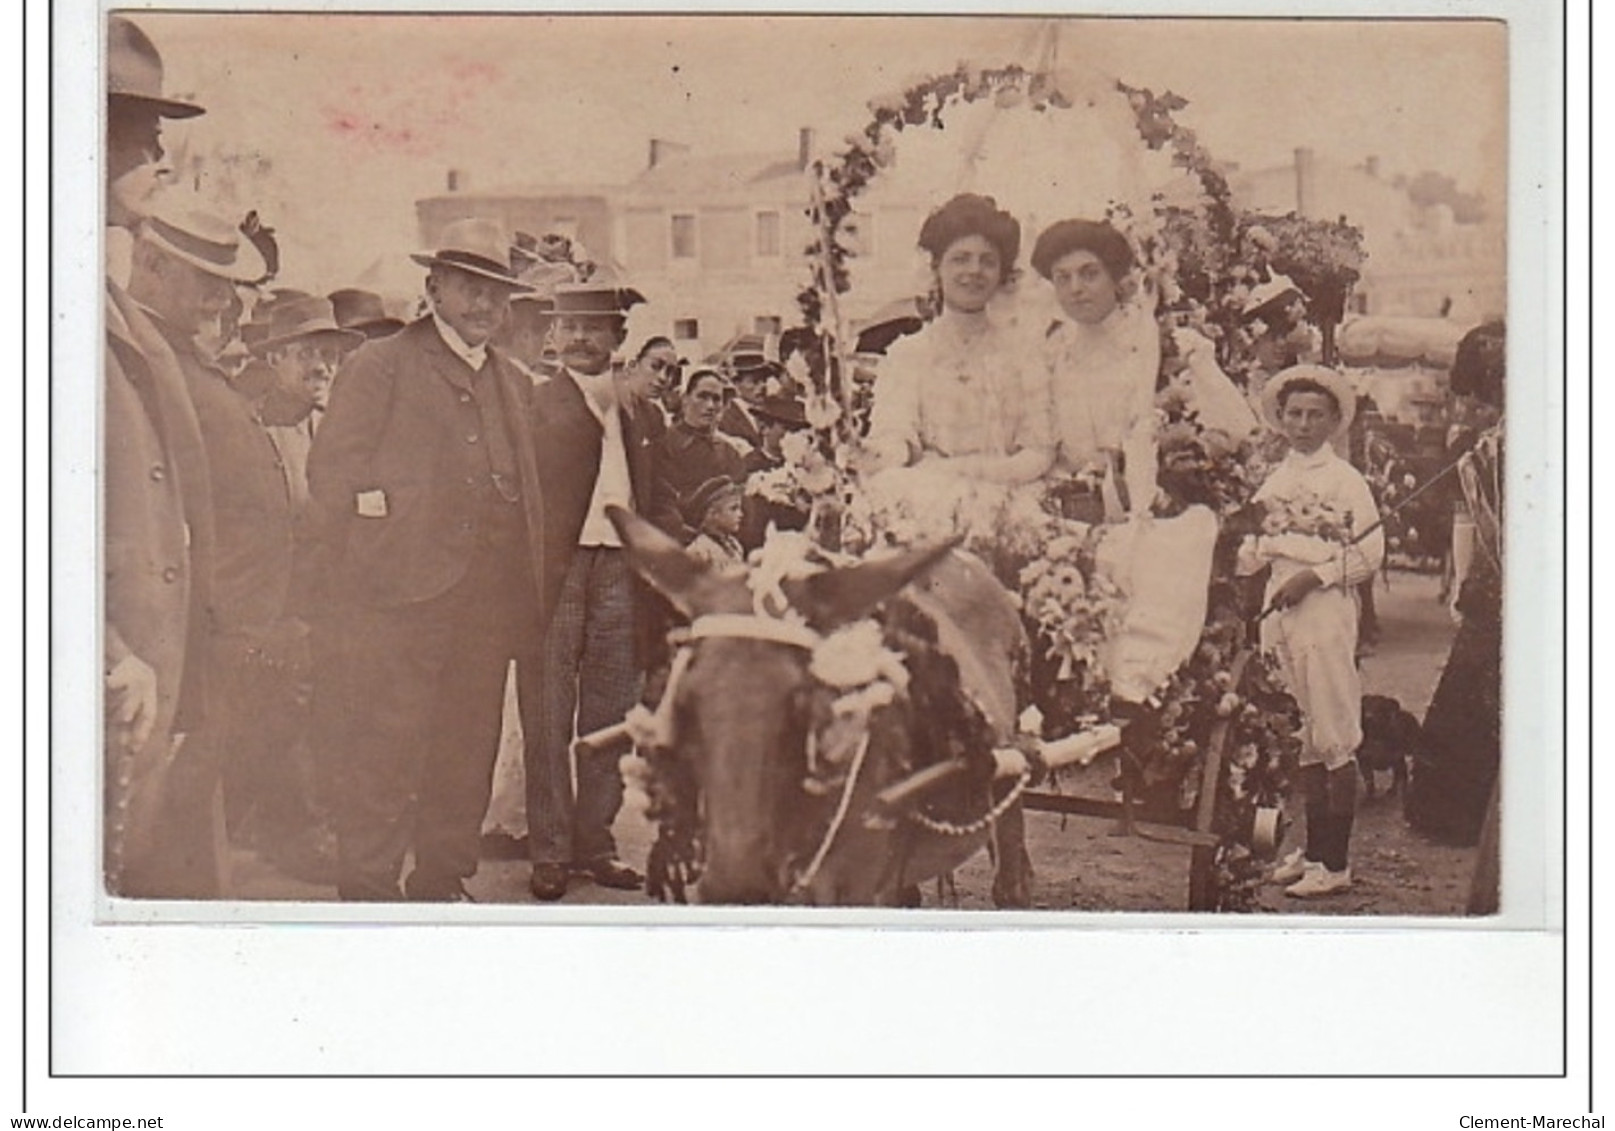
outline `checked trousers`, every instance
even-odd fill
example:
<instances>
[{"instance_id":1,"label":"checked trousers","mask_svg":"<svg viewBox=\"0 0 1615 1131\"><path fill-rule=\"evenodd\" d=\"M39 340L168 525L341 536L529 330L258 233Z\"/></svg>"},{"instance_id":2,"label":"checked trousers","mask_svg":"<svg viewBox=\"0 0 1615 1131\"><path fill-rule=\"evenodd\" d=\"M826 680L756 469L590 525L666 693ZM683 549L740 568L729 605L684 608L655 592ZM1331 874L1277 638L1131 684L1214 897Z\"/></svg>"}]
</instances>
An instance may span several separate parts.
<instances>
[{"instance_id":1,"label":"checked trousers","mask_svg":"<svg viewBox=\"0 0 1615 1131\"><path fill-rule=\"evenodd\" d=\"M616 754L589 753L574 760L571 749L574 737L620 722L640 694L641 676L636 662L634 580L623 549L595 546L579 548L571 557L559 601L542 643L538 665L518 659L518 686L525 741L526 804L531 861L535 863L583 863L615 857L616 848L611 829L623 800L623 784Z\"/></svg>"}]
</instances>

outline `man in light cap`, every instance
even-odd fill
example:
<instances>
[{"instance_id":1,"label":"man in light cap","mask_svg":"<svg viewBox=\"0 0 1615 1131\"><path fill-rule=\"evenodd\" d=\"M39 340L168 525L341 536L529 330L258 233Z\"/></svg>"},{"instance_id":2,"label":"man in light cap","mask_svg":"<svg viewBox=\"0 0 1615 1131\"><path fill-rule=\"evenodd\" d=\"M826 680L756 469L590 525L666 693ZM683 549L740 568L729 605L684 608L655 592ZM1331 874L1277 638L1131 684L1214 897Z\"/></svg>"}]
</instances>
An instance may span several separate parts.
<instances>
[{"instance_id":1,"label":"man in light cap","mask_svg":"<svg viewBox=\"0 0 1615 1131\"><path fill-rule=\"evenodd\" d=\"M175 353L126 291L134 233L160 182L161 122L200 115L202 107L164 96L161 59L148 37L124 17L108 17L106 194L108 271L104 368L104 668L105 712L103 862L107 889L118 896L202 899L220 894L216 787L182 737L200 723L205 704L200 640L205 627L212 546L212 515L205 450Z\"/></svg>"},{"instance_id":2,"label":"man in light cap","mask_svg":"<svg viewBox=\"0 0 1615 1131\"><path fill-rule=\"evenodd\" d=\"M434 252L411 257L427 268L431 312L390 337L364 344L344 363L309 458L313 564L299 568L329 581L328 607L341 611L337 630L351 711L337 774L338 894L348 900L395 900L405 856L415 857L404 893L415 901L468 901L463 881L474 874L500 734L506 669L519 648L536 639L539 538L543 514L528 418L531 378L489 341L505 319L511 295L524 287L508 267L508 241L497 222L472 219L447 225Z\"/></svg>"},{"instance_id":3,"label":"man in light cap","mask_svg":"<svg viewBox=\"0 0 1615 1131\"><path fill-rule=\"evenodd\" d=\"M559 286L555 294L555 333L562 369L534 391L534 444L546 497L540 617L543 641L541 662L518 664L526 762L527 814L534 897L548 901L562 897L574 872L609 887L634 890L643 883L640 873L618 860L611 827L622 803L623 785L615 755L580 753L574 779L571 749L574 737L620 721L637 696L635 580L605 508L614 505L645 512L655 478L639 405L612 360L626 338L626 312L644 297L599 273L585 283Z\"/></svg>"}]
</instances>

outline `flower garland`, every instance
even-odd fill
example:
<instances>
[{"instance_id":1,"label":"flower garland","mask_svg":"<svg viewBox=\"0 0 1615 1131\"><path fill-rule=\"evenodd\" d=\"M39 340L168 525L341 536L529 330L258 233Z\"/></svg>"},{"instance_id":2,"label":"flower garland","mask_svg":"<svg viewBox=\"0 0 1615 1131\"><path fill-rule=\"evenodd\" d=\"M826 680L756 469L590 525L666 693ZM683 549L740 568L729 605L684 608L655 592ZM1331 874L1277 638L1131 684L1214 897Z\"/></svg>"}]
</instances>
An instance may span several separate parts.
<instances>
[{"instance_id":1,"label":"flower garland","mask_svg":"<svg viewBox=\"0 0 1615 1131\"><path fill-rule=\"evenodd\" d=\"M1059 498L1016 503L971 492L942 493L937 515L881 498L858 472L863 415L853 409L860 388L843 356L846 332L838 324L837 297L850 289L847 259L857 253L843 231L859 194L896 158L896 135L909 127L941 128L948 106L993 98L1001 107L1023 105L1038 113L1072 106L1052 74L1016 66L983 69L962 63L949 73L912 80L899 91L869 102L870 120L828 161L814 162L814 197L808 213L818 237L806 249L812 279L799 293L815 437L756 489L770 499L813 508L812 535L826 548L859 550L926 532L962 533L1021 598L1035 653L1022 681L1024 696L1045 715L1044 736L1054 737L1107 712L1107 689L1096 657L1116 599L1095 581L1090 547L1060 540ZM1301 315L1320 326L1327 363L1337 322L1362 263L1361 232L1347 223L1260 215L1237 208L1223 170L1193 133L1174 120L1187 99L1117 82L1116 91L1127 99L1142 143L1151 150L1169 149L1173 163L1193 175L1202 191L1194 207L1168 206L1160 197L1143 213L1115 204L1106 216L1131 242L1146 288L1154 289L1163 341L1163 373L1182 363L1172 329L1194 329L1213 342L1218 365L1243 389L1266 367L1263 350L1307 350L1311 335L1300 322L1252 320L1247 310L1255 288L1285 274L1307 300ZM1213 570L1213 611L1199 650L1161 693L1162 739L1125 770L1129 787L1158 807L1167 798L1174 817L1193 805L1210 728L1218 718L1230 718L1229 767L1222 777L1217 805L1219 907L1245 907L1258 866L1252 844L1255 807L1276 803L1286 788L1285 766L1298 748L1296 708L1261 660L1248 665L1241 689L1220 686L1244 640L1230 558L1220 547ZM1263 447L1204 427L1182 397L1166 393L1159 407L1162 494L1154 513L1171 516L1196 503L1211 506L1236 531L1265 469Z\"/></svg>"}]
</instances>

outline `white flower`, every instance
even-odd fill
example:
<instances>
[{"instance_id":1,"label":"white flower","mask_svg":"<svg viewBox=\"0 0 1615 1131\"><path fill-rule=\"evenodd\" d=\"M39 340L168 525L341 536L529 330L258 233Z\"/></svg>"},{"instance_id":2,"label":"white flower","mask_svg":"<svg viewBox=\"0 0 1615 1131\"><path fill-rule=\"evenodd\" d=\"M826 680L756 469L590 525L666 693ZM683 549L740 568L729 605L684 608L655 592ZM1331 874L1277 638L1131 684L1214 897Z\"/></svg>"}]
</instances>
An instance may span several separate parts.
<instances>
[{"instance_id":1,"label":"white flower","mask_svg":"<svg viewBox=\"0 0 1615 1131\"><path fill-rule=\"evenodd\" d=\"M815 648L810 664L810 671L815 678L828 686L840 689L850 689L871 683L882 674L888 652L884 645L879 624L866 619L845 627L828 636Z\"/></svg>"},{"instance_id":2,"label":"white flower","mask_svg":"<svg viewBox=\"0 0 1615 1131\"><path fill-rule=\"evenodd\" d=\"M824 395L815 395L808 398L805 407L805 415L811 427L816 430L824 430L833 426L841 418L841 406L833 399Z\"/></svg>"},{"instance_id":3,"label":"white flower","mask_svg":"<svg viewBox=\"0 0 1615 1131\"><path fill-rule=\"evenodd\" d=\"M814 439L809 433L799 432L790 432L781 438L780 443L781 452L788 464L796 465L802 463L814 446Z\"/></svg>"}]
</instances>

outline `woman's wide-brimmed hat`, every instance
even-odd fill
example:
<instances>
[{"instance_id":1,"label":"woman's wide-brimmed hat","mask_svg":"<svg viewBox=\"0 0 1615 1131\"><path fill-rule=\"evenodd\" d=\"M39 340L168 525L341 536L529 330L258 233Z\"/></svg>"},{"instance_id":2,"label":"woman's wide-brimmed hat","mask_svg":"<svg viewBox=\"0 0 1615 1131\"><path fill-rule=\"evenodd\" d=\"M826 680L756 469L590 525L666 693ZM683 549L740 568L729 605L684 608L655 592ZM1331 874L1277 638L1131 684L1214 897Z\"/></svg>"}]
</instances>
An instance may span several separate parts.
<instances>
[{"instance_id":1,"label":"woman's wide-brimmed hat","mask_svg":"<svg viewBox=\"0 0 1615 1131\"><path fill-rule=\"evenodd\" d=\"M144 219L139 238L159 248L166 254L206 273L235 283L250 284L265 277L268 265L260 252L235 223L187 203L176 202L160 208Z\"/></svg>"},{"instance_id":2,"label":"woman's wide-brimmed hat","mask_svg":"<svg viewBox=\"0 0 1615 1131\"><path fill-rule=\"evenodd\" d=\"M404 324L402 320L389 315L380 296L373 292L357 288L343 288L330 293L327 297L331 305L336 324L342 329L359 332L367 339L386 337L402 328Z\"/></svg>"},{"instance_id":3,"label":"woman's wide-brimmed hat","mask_svg":"<svg viewBox=\"0 0 1615 1131\"><path fill-rule=\"evenodd\" d=\"M145 106L161 117L177 119L191 118L206 113L203 106L165 96L163 88L163 64L155 45L140 28L123 16L109 15L107 35L107 91L109 99L118 99Z\"/></svg>"},{"instance_id":4,"label":"woman's wide-brimmed hat","mask_svg":"<svg viewBox=\"0 0 1615 1131\"><path fill-rule=\"evenodd\" d=\"M316 295L278 301L270 311L262 337L249 348L259 356L296 341L310 339L325 341L347 348L357 347L366 340L365 335L355 330L341 328L335 318L332 302Z\"/></svg>"},{"instance_id":5,"label":"woman's wide-brimmed hat","mask_svg":"<svg viewBox=\"0 0 1615 1131\"><path fill-rule=\"evenodd\" d=\"M455 221L444 227L434 252L412 253L410 258L424 267L448 267L503 283L513 291L526 291L532 288L520 280L510 266L510 243L501 224L493 220L472 218Z\"/></svg>"},{"instance_id":6,"label":"woman's wide-brimmed hat","mask_svg":"<svg viewBox=\"0 0 1615 1131\"><path fill-rule=\"evenodd\" d=\"M1341 419L1331 439L1337 438L1348 431L1355 415L1357 392L1353 382L1345 375L1333 369L1318 365L1303 364L1288 368L1270 377L1262 390L1261 398L1264 418L1275 429L1280 429L1280 398L1287 387L1298 382L1312 382L1327 390L1336 401Z\"/></svg>"},{"instance_id":7,"label":"woman's wide-brimmed hat","mask_svg":"<svg viewBox=\"0 0 1615 1131\"><path fill-rule=\"evenodd\" d=\"M1132 250L1125 236L1107 222L1068 218L1050 225L1037 238L1031 256L1032 268L1044 278L1050 279L1053 265L1072 251L1087 250L1099 259L1113 279L1119 281L1135 265Z\"/></svg>"},{"instance_id":8,"label":"woman's wide-brimmed hat","mask_svg":"<svg viewBox=\"0 0 1615 1131\"><path fill-rule=\"evenodd\" d=\"M1012 268L1020 248L1021 231L1019 222L1006 211L999 209L994 198L966 192L956 196L930 214L922 226L918 243L921 248L936 257L942 256L953 243L967 235L981 235L998 249L1006 275Z\"/></svg>"}]
</instances>

